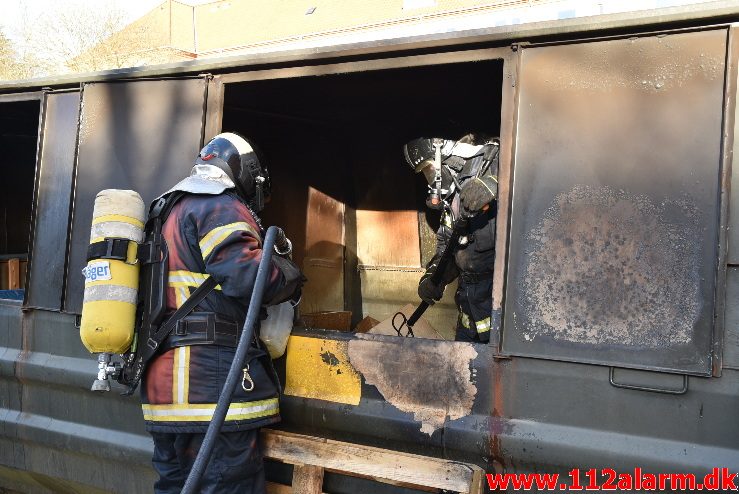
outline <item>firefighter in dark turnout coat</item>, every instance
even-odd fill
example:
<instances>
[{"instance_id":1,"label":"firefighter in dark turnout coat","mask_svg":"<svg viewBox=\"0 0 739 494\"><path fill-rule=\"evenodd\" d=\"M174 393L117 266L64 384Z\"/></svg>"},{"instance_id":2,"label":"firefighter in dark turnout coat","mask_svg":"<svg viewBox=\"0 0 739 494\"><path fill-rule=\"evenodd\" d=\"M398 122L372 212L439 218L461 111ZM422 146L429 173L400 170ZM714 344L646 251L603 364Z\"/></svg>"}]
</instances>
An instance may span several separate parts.
<instances>
[{"instance_id":1,"label":"firefighter in dark turnout coat","mask_svg":"<svg viewBox=\"0 0 739 494\"><path fill-rule=\"evenodd\" d=\"M440 226L437 232L437 244L436 251L419 283L418 292L420 298L431 305L441 299L446 285L459 278L455 301L459 310L455 341L488 342L490 337L496 213L498 158L499 143L497 139L490 139L469 134L458 141L422 138L410 141L404 148L406 159L417 173L423 173L429 184L428 206L442 211ZM441 284L434 284L431 278L452 236L453 223L461 217L467 218L467 229L459 239L459 244L454 253L454 262L445 266Z\"/></svg>"},{"instance_id":2,"label":"firefighter in dark turnout coat","mask_svg":"<svg viewBox=\"0 0 739 494\"><path fill-rule=\"evenodd\" d=\"M218 135L203 148L190 175L171 190L185 192L172 209L162 229L168 248L167 309L173 313L209 276L219 283L190 314L181 319L148 366L142 382L142 407L147 429L152 434L155 445L153 464L160 476L154 487L157 493L180 492L200 448L230 367L243 325L262 253L263 230L257 215L269 190L269 177L253 146L238 134L226 133ZM279 384L266 350L259 348L256 337L247 355L243 380L231 397L231 404L201 483L201 493L261 493L265 491L262 459L258 441L258 428L279 421ZM274 255L264 299L267 306L297 297L304 277L289 259Z\"/></svg>"}]
</instances>

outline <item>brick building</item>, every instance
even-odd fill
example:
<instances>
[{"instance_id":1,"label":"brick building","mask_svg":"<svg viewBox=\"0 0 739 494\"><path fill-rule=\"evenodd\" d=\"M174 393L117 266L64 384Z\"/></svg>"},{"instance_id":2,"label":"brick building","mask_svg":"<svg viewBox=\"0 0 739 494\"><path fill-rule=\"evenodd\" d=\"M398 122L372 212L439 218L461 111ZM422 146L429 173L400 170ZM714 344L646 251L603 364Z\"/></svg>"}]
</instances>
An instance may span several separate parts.
<instances>
[{"instance_id":1,"label":"brick building","mask_svg":"<svg viewBox=\"0 0 739 494\"><path fill-rule=\"evenodd\" d=\"M115 61L111 66L122 67L164 63L218 56L330 45L478 28L514 25L522 23L645 9L688 3L700 3L693 0L461 0L271 0L267 2L260 0L166 0L151 11L80 57L98 57L103 53L115 52Z\"/></svg>"},{"instance_id":2,"label":"brick building","mask_svg":"<svg viewBox=\"0 0 739 494\"><path fill-rule=\"evenodd\" d=\"M397 36L403 34L426 31L435 22L443 24L443 29L449 30L449 20L481 22L481 16L517 8L527 8L533 5L552 4L551 0L367 0L272 0L268 3L258 0L241 0L189 1L167 0L110 38L77 58L98 57L104 53L116 52L116 66L120 67L172 62L222 55L321 45Z\"/></svg>"}]
</instances>

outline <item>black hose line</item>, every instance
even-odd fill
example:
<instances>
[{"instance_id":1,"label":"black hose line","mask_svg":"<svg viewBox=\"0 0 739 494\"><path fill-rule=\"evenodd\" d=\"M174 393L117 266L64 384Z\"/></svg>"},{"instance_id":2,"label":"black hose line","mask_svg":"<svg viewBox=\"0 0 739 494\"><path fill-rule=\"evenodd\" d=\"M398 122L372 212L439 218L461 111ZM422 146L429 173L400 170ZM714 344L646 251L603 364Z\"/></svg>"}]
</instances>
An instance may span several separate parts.
<instances>
[{"instance_id":1,"label":"black hose line","mask_svg":"<svg viewBox=\"0 0 739 494\"><path fill-rule=\"evenodd\" d=\"M275 225L267 229L262 250L262 255L257 272L256 279L241 336L231 366L204 439L184 486L180 494L194 494L210 459L217 435L225 419L230 403L232 393L242 377L242 370L247 352L253 337L255 325L260 314L260 310L268 276L270 272L271 260L275 244L284 245L285 233Z\"/></svg>"}]
</instances>

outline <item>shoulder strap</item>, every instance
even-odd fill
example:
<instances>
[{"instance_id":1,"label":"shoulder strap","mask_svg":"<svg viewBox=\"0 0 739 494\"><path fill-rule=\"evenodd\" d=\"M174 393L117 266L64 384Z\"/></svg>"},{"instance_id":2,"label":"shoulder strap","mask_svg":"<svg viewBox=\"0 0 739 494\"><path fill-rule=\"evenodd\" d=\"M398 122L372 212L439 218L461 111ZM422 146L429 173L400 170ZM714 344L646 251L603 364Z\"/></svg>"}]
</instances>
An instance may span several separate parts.
<instances>
[{"instance_id":1,"label":"shoulder strap","mask_svg":"<svg viewBox=\"0 0 739 494\"><path fill-rule=\"evenodd\" d=\"M208 277L191 295L167 320L164 324L154 331L149 334L146 342L140 342L135 353L135 358L123 370L123 379L122 383L130 387L123 395L129 395L133 393L138 385L148 362L153 356L166 337L172 332L178 321L187 315L214 289L217 284L213 277Z\"/></svg>"},{"instance_id":2,"label":"shoulder strap","mask_svg":"<svg viewBox=\"0 0 739 494\"><path fill-rule=\"evenodd\" d=\"M152 356L161 343L169 334L174 328L177 322L191 312L215 287L217 283L212 276L209 276L167 320L166 322L155 331L150 334L146 343L147 351L151 351Z\"/></svg>"},{"instance_id":3,"label":"shoulder strap","mask_svg":"<svg viewBox=\"0 0 739 494\"><path fill-rule=\"evenodd\" d=\"M151 205L145 228L145 238L143 243L139 245L138 257L141 267L139 287L139 312L137 316L136 343L125 363L119 381L129 386L127 394L131 394L137 386L147 363L154 354L159 346L180 319L193 310L217 284L212 278L206 279L204 283L195 290L185 303L162 324L166 309L166 297L168 249L161 231L164 223L175 205L186 194L181 191L175 191L158 199Z\"/></svg>"},{"instance_id":4,"label":"shoulder strap","mask_svg":"<svg viewBox=\"0 0 739 494\"><path fill-rule=\"evenodd\" d=\"M183 191L174 191L157 199L150 207L146 226L147 234L151 231L158 233L161 231L162 226L168 217L174 207L185 194Z\"/></svg>"}]
</instances>

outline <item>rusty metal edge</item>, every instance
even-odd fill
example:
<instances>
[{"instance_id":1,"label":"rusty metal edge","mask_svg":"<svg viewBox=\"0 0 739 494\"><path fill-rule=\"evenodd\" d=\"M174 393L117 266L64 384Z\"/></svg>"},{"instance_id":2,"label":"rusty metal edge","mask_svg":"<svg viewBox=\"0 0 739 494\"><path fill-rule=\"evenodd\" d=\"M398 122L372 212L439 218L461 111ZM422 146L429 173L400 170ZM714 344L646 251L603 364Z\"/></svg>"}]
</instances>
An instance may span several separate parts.
<instances>
[{"instance_id":1,"label":"rusty metal edge","mask_svg":"<svg viewBox=\"0 0 739 494\"><path fill-rule=\"evenodd\" d=\"M61 294L61 300L60 307L62 313L73 313L67 311L67 299L68 279L70 275L70 263L71 249L72 229L74 222L75 207L74 207L76 195L78 176L78 171L79 149L81 138L80 133L84 104L85 88L86 84L80 84L79 89L79 106L77 122L75 149L75 155L73 159L69 209L67 229L67 233L64 246L65 250L64 273Z\"/></svg>"},{"instance_id":2,"label":"rusty metal edge","mask_svg":"<svg viewBox=\"0 0 739 494\"><path fill-rule=\"evenodd\" d=\"M225 89L223 82L220 76L211 76L207 82L207 88L206 107L204 113L205 120L203 141L210 139L222 131L223 110Z\"/></svg>"},{"instance_id":3,"label":"rusty metal edge","mask_svg":"<svg viewBox=\"0 0 739 494\"><path fill-rule=\"evenodd\" d=\"M204 146L206 137L206 130L208 122L209 106L211 94L210 93L211 85L210 83L213 78L213 76L209 74L203 74L203 94L201 118L200 135L200 142L199 147L201 148ZM214 108L210 107L211 111Z\"/></svg>"},{"instance_id":4,"label":"rusty metal edge","mask_svg":"<svg viewBox=\"0 0 739 494\"><path fill-rule=\"evenodd\" d=\"M502 95L501 96L501 127L500 131L501 153L499 164L499 179L498 220L496 224L495 258L493 284L493 301L491 325L491 331L495 331L495 340L490 342L494 345L494 353L496 357L502 356L502 332L503 310L505 303L505 287L507 275L507 267L511 209L513 186L513 164L515 153L519 98L519 88L518 79L520 71L521 50L518 45L510 46L509 53L504 58Z\"/></svg>"},{"instance_id":5,"label":"rusty metal edge","mask_svg":"<svg viewBox=\"0 0 739 494\"><path fill-rule=\"evenodd\" d=\"M7 103L27 101L38 100L42 100L44 96L44 91L35 91L33 92L27 92L21 93L0 95L0 103Z\"/></svg>"},{"instance_id":6,"label":"rusty metal edge","mask_svg":"<svg viewBox=\"0 0 739 494\"><path fill-rule=\"evenodd\" d=\"M39 206L39 192L41 172L43 165L42 160L43 146L45 138L46 115L48 96L48 91L41 91L39 101L39 116L37 130L36 157L35 161L34 182L32 193L32 202L30 228L28 244L28 261L25 278L25 287L23 299L23 310L28 310L30 280L33 264L33 259L34 245L37 217Z\"/></svg>"},{"instance_id":7,"label":"rusty metal edge","mask_svg":"<svg viewBox=\"0 0 739 494\"><path fill-rule=\"evenodd\" d=\"M0 92L7 92L37 87L70 85L84 82L103 81L128 78L154 77L177 74L181 75L243 67L249 67L319 63L323 60L388 54L394 52L428 49L476 44L507 44L518 41L567 35L578 35L622 29L633 29L656 25L664 26L690 22L704 24L714 22L731 22L738 17L735 1L721 0L701 4L587 17L467 30L337 45L234 56L168 64L37 79L25 81L11 81L0 84Z\"/></svg>"},{"instance_id":8,"label":"rusty metal edge","mask_svg":"<svg viewBox=\"0 0 739 494\"><path fill-rule=\"evenodd\" d=\"M722 371L723 342L725 329L726 289L728 246L729 211L731 190L731 182L734 148L736 143L734 138L736 119L737 77L739 62L739 24L734 24L727 31L727 50L725 67L725 77L722 134L722 145L720 185L720 206L717 275L714 298L714 321L712 355L712 375L720 378Z\"/></svg>"},{"instance_id":9,"label":"rusty metal edge","mask_svg":"<svg viewBox=\"0 0 739 494\"><path fill-rule=\"evenodd\" d=\"M510 47L490 47L492 48L461 50L419 55L397 54L398 56L369 60L342 62L317 65L299 65L281 68L260 70L249 70L229 73L222 76L224 83L242 82L283 78L289 78L362 72L391 69L416 67L458 63L484 61L503 58Z\"/></svg>"}]
</instances>

